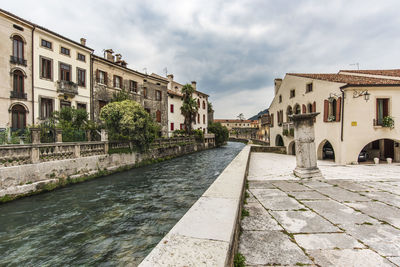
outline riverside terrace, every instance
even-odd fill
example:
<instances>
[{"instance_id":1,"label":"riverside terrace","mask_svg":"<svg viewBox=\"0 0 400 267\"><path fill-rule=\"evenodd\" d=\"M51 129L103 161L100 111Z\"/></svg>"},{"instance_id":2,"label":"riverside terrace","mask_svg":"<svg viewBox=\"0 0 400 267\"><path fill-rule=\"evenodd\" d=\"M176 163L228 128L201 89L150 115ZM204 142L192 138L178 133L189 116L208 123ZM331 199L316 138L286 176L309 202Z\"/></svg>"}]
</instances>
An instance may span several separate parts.
<instances>
[{"instance_id":1,"label":"riverside terrace","mask_svg":"<svg viewBox=\"0 0 400 267\"><path fill-rule=\"evenodd\" d=\"M324 178L316 180L298 179L292 174L296 164L295 156L266 153L253 153L251 155L248 178L248 186L244 208L249 213L241 222L241 233L238 252L245 257L246 266L274 266L278 265L301 266L305 265L320 266L400 266L400 164L362 165L340 166L324 161L317 162Z\"/></svg>"}]
</instances>

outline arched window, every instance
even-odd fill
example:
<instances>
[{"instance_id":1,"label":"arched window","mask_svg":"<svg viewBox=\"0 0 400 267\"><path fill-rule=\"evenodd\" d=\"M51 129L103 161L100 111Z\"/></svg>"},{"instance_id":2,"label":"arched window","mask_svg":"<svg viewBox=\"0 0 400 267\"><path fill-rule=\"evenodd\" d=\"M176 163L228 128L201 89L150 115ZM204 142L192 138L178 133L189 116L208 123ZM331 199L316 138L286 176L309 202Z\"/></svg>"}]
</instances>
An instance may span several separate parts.
<instances>
[{"instance_id":1,"label":"arched window","mask_svg":"<svg viewBox=\"0 0 400 267\"><path fill-rule=\"evenodd\" d=\"M25 128L26 126L26 112L25 108L21 105L14 105L12 108L12 130L20 130Z\"/></svg>"},{"instance_id":2,"label":"arched window","mask_svg":"<svg viewBox=\"0 0 400 267\"><path fill-rule=\"evenodd\" d=\"M156 120L157 122L161 122L161 111L157 110L156 113Z\"/></svg>"},{"instance_id":3,"label":"arched window","mask_svg":"<svg viewBox=\"0 0 400 267\"><path fill-rule=\"evenodd\" d=\"M206 109L206 105L204 100L203 103L203 109Z\"/></svg>"},{"instance_id":4,"label":"arched window","mask_svg":"<svg viewBox=\"0 0 400 267\"><path fill-rule=\"evenodd\" d=\"M313 112L313 108L311 103L310 102L307 106L307 111L308 113L312 113Z\"/></svg>"},{"instance_id":5,"label":"arched window","mask_svg":"<svg viewBox=\"0 0 400 267\"><path fill-rule=\"evenodd\" d=\"M197 101L198 108L200 108L200 100L198 98Z\"/></svg>"},{"instance_id":6,"label":"arched window","mask_svg":"<svg viewBox=\"0 0 400 267\"><path fill-rule=\"evenodd\" d=\"M291 106L288 106L287 109L286 113L287 117L287 122L289 122L290 121L289 116L293 114L293 111Z\"/></svg>"},{"instance_id":7,"label":"arched window","mask_svg":"<svg viewBox=\"0 0 400 267\"><path fill-rule=\"evenodd\" d=\"M13 56L18 59L24 59L24 44L23 40L20 36L16 35L13 38Z\"/></svg>"},{"instance_id":8,"label":"arched window","mask_svg":"<svg viewBox=\"0 0 400 267\"><path fill-rule=\"evenodd\" d=\"M205 121L205 115L203 113L203 124L207 123Z\"/></svg>"},{"instance_id":9,"label":"arched window","mask_svg":"<svg viewBox=\"0 0 400 267\"><path fill-rule=\"evenodd\" d=\"M199 124L200 122L200 114L197 114L197 120Z\"/></svg>"},{"instance_id":10,"label":"arched window","mask_svg":"<svg viewBox=\"0 0 400 267\"><path fill-rule=\"evenodd\" d=\"M301 114L301 109L299 104L296 104L294 108L295 115L296 114Z\"/></svg>"},{"instance_id":11,"label":"arched window","mask_svg":"<svg viewBox=\"0 0 400 267\"><path fill-rule=\"evenodd\" d=\"M25 98L24 95L24 74L19 70L15 70L13 73L13 91L11 96L14 98Z\"/></svg>"}]
</instances>

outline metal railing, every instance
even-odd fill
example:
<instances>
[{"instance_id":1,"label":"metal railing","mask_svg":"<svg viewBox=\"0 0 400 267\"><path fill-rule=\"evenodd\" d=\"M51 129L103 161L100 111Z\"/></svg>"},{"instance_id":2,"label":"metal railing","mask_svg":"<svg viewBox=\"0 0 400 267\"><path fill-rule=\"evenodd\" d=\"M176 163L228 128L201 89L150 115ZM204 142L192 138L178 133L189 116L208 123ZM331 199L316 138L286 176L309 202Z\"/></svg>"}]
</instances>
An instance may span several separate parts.
<instances>
[{"instance_id":1,"label":"metal railing","mask_svg":"<svg viewBox=\"0 0 400 267\"><path fill-rule=\"evenodd\" d=\"M10 98L23 99L25 99L26 101L27 97L27 93L22 92L18 91L10 91Z\"/></svg>"},{"instance_id":2,"label":"metal railing","mask_svg":"<svg viewBox=\"0 0 400 267\"><path fill-rule=\"evenodd\" d=\"M14 64L18 64L20 65L27 66L27 60L24 59L19 57L14 56L10 56L10 62Z\"/></svg>"},{"instance_id":3,"label":"metal railing","mask_svg":"<svg viewBox=\"0 0 400 267\"><path fill-rule=\"evenodd\" d=\"M57 81L57 92L72 95L77 95L78 93L78 86L77 84L70 81Z\"/></svg>"}]
</instances>

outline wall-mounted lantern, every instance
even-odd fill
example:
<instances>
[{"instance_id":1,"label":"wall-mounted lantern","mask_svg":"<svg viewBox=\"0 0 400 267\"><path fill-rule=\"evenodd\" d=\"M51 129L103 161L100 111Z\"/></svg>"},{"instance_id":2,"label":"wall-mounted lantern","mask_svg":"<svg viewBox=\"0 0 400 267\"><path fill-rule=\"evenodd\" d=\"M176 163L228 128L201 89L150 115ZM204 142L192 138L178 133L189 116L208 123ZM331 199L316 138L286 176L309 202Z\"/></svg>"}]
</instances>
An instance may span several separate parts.
<instances>
[{"instance_id":1,"label":"wall-mounted lantern","mask_svg":"<svg viewBox=\"0 0 400 267\"><path fill-rule=\"evenodd\" d=\"M359 91L355 90L353 92L353 98L357 98L359 97L364 96L365 101L368 101L370 97L370 92L369 94L368 90Z\"/></svg>"}]
</instances>

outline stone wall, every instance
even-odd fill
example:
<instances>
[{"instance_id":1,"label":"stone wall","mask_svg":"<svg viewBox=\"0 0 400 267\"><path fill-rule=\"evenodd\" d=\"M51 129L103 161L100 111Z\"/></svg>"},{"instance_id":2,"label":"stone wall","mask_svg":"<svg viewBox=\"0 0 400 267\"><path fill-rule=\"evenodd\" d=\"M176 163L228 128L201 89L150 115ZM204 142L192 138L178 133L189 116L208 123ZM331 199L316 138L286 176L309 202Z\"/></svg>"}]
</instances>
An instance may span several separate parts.
<instances>
[{"instance_id":1,"label":"stone wall","mask_svg":"<svg viewBox=\"0 0 400 267\"><path fill-rule=\"evenodd\" d=\"M169 143L161 143L143 154L136 153L104 154L87 156L76 158L73 157L60 160L42 161L35 164L25 164L7 167L0 167L0 198L7 195L13 198L20 195L31 194L42 189L45 184L56 183L61 179L74 179L90 175L95 175L106 171L114 171L120 168L131 168L153 160L171 158L214 147L214 142L199 143L195 142L173 142Z\"/></svg>"}]
</instances>

